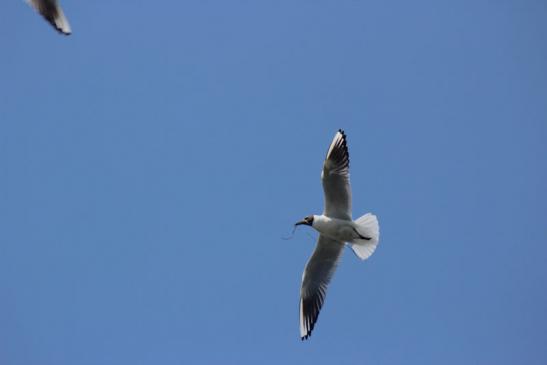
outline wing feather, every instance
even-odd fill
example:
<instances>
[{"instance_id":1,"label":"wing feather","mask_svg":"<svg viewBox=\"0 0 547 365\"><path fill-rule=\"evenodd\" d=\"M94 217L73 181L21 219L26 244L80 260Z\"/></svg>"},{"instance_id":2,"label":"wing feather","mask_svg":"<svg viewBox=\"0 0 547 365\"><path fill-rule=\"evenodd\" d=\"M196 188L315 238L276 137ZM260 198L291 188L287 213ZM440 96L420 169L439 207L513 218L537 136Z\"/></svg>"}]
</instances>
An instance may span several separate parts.
<instances>
[{"instance_id":1,"label":"wing feather","mask_svg":"<svg viewBox=\"0 0 547 365\"><path fill-rule=\"evenodd\" d=\"M329 217L351 220L351 190L349 174L349 155L346 138L344 131L339 130L333 139L330 146L325 159L321 176L324 191L325 205L324 214Z\"/></svg>"},{"instance_id":2,"label":"wing feather","mask_svg":"<svg viewBox=\"0 0 547 365\"><path fill-rule=\"evenodd\" d=\"M302 279L300 307L300 333L302 340L309 338L313 330L321 309L324 303L328 286L336 268L344 246L342 242L335 241L322 235L320 235L315 249L305 268Z\"/></svg>"},{"instance_id":3,"label":"wing feather","mask_svg":"<svg viewBox=\"0 0 547 365\"><path fill-rule=\"evenodd\" d=\"M63 34L67 35L71 34L71 29L68 21L64 14L64 13L57 0L27 0L27 4L28 3L37 11L58 31Z\"/></svg>"}]
</instances>

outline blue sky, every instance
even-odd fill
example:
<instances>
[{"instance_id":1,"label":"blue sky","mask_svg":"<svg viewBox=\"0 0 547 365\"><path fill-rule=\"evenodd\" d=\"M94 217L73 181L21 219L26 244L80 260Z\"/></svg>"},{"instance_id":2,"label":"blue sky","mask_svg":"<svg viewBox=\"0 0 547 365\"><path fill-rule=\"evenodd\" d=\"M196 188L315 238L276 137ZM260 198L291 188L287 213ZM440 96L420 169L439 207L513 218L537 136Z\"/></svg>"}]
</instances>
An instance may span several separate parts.
<instances>
[{"instance_id":1,"label":"blue sky","mask_svg":"<svg viewBox=\"0 0 547 365\"><path fill-rule=\"evenodd\" d=\"M20 0L0 2L0 204L0 364L26 364L334 364L545 364L547 360L547 193L547 4L543 1L207 1L103 2L65 0L62 4L74 30L71 37L60 36ZM283 240L297 220L322 210L321 163L329 143L338 128L346 130L350 147L354 217L372 210L380 218L381 240L377 252L364 264L347 251L329 289L327 299L312 338L302 344L298 331L298 301L301 272L315 244L316 233L302 227L292 240Z\"/></svg>"}]
</instances>

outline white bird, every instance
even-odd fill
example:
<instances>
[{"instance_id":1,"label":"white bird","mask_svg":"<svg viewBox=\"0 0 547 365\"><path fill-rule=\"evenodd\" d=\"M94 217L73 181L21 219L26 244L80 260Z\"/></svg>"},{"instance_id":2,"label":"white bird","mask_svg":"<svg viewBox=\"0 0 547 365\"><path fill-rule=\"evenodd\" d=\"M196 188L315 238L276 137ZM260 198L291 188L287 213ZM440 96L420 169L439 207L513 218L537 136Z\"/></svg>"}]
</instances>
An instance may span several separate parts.
<instances>
[{"instance_id":1,"label":"white bird","mask_svg":"<svg viewBox=\"0 0 547 365\"><path fill-rule=\"evenodd\" d=\"M379 241L379 228L378 221L375 215L368 213L353 221L351 210L351 190L349 178L349 156L345 133L340 129L336 134L329 148L325 159L321 176L324 191L325 207L322 215L310 215L295 225L308 225L314 228L320 233L316 247L305 268L302 278L300 306L300 334L302 341L310 337L324 302L328 285L333 275L345 245L349 245L357 256L362 260L369 258L375 250Z\"/></svg>"},{"instance_id":2,"label":"white bird","mask_svg":"<svg viewBox=\"0 0 547 365\"><path fill-rule=\"evenodd\" d=\"M71 29L68 21L58 1L59 0L26 0L26 2L42 15L56 30L65 35L71 35Z\"/></svg>"}]
</instances>

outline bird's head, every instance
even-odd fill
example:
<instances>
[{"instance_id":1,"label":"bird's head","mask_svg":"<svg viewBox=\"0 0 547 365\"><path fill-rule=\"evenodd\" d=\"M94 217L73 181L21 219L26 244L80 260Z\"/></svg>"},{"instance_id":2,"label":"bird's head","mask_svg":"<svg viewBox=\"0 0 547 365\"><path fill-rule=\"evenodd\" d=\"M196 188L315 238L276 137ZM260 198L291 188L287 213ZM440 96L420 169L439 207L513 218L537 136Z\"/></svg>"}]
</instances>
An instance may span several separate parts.
<instances>
[{"instance_id":1,"label":"bird's head","mask_svg":"<svg viewBox=\"0 0 547 365\"><path fill-rule=\"evenodd\" d=\"M295 222L295 226L302 225L306 225L311 226L313 225L314 217L315 216L311 215L304 218L304 219L296 223Z\"/></svg>"}]
</instances>

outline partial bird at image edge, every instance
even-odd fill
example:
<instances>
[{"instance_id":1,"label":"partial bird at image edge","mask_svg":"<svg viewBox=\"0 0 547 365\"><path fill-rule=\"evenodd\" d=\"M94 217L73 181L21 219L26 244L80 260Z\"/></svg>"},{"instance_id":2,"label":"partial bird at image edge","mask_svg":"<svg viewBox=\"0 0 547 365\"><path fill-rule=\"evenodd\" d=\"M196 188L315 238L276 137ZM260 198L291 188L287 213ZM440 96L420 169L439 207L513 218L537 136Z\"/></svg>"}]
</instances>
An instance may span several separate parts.
<instances>
[{"instance_id":1,"label":"partial bird at image edge","mask_svg":"<svg viewBox=\"0 0 547 365\"><path fill-rule=\"evenodd\" d=\"M65 35L69 35L72 33L70 25L58 1L59 0L24 0L38 12L60 33Z\"/></svg>"}]
</instances>

